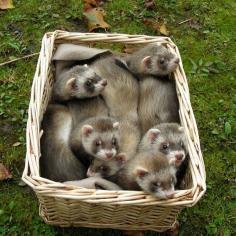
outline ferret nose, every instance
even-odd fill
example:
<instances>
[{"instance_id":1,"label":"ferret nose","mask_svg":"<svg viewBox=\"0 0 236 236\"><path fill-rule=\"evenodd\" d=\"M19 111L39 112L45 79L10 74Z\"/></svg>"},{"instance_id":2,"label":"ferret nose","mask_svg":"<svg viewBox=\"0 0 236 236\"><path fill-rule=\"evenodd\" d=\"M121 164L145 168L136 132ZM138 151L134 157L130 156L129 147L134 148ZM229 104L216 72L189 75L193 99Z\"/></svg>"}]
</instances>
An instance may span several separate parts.
<instances>
[{"instance_id":1,"label":"ferret nose","mask_svg":"<svg viewBox=\"0 0 236 236\"><path fill-rule=\"evenodd\" d=\"M183 158L183 154L177 154L176 156L175 154L176 160L181 161Z\"/></svg>"},{"instance_id":2,"label":"ferret nose","mask_svg":"<svg viewBox=\"0 0 236 236\"><path fill-rule=\"evenodd\" d=\"M101 83L102 86L106 86L107 84L107 80L103 79Z\"/></svg>"},{"instance_id":3,"label":"ferret nose","mask_svg":"<svg viewBox=\"0 0 236 236\"><path fill-rule=\"evenodd\" d=\"M172 198L174 194L174 191L170 190L172 191L166 191L165 195L166 195L167 198Z\"/></svg>"},{"instance_id":4,"label":"ferret nose","mask_svg":"<svg viewBox=\"0 0 236 236\"><path fill-rule=\"evenodd\" d=\"M113 154L112 152L106 152L106 156L108 159L112 158Z\"/></svg>"},{"instance_id":5,"label":"ferret nose","mask_svg":"<svg viewBox=\"0 0 236 236\"><path fill-rule=\"evenodd\" d=\"M180 61L179 58L176 58L174 62L177 64L179 64Z\"/></svg>"}]
</instances>

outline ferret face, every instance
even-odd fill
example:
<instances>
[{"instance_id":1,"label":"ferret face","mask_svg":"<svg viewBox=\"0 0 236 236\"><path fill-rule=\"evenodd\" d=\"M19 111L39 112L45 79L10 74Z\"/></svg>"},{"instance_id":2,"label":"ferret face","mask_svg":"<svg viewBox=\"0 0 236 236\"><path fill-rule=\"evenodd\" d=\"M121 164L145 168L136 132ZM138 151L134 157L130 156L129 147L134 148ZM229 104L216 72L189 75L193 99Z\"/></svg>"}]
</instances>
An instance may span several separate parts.
<instances>
[{"instance_id":1,"label":"ferret face","mask_svg":"<svg viewBox=\"0 0 236 236\"><path fill-rule=\"evenodd\" d=\"M82 128L82 141L85 151L93 156L102 160L107 161L113 159L116 155L119 149L119 143L120 141L119 136L119 132L116 127L111 130L106 131L102 132L96 132L93 128L92 126L87 125L83 127Z\"/></svg>"},{"instance_id":2,"label":"ferret face","mask_svg":"<svg viewBox=\"0 0 236 236\"><path fill-rule=\"evenodd\" d=\"M150 74L156 76L163 76L167 75L176 70L177 67L179 63L179 58L174 54L170 52L163 46L159 46L157 49L156 53L152 56L148 56L143 59L142 61L145 73Z\"/></svg>"},{"instance_id":3,"label":"ferret face","mask_svg":"<svg viewBox=\"0 0 236 236\"><path fill-rule=\"evenodd\" d=\"M170 167L165 169L161 169L160 171L156 172L146 170L138 169L136 172L136 181L142 190L149 193L154 196L163 199L165 199L173 197L174 191L174 187L176 183L175 171L173 170L171 166Z\"/></svg>"},{"instance_id":4,"label":"ferret face","mask_svg":"<svg viewBox=\"0 0 236 236\"><path fill-rule=\"evenodd\" d=\"M185 149L183 141L181 139L176 142L176 140L173 141L168 139L163 139L156 143L158 151L166 155L170 162L175 164L176 167L180 166L181 164L184 160L186 155L185 153Z\"/></svg>"},{"instance_id":5,"label":"ferret face","mask_svg":"<svg viewBox=\"0 0 236 236\"><path fill-rule=\"evenodd\" d=\"M93 97L99 95L105 88L107 84L107 81L99 76L90 68L86 66L81 66L82 70L81 68L78 72L71 75L71 79L67 82L68 88L70 91L72 97L82 98L89 97Z\"/></svg>"},{"instance_id":6,"label":"ferret face","mask_svg":"<svg viewBox=\"0 0 236 236\"><path fill-rule=\"evenodd\" d=\"M158 129L150 129L147 133L144 138L147 143L147 147L145 148L150 148L158 152L162 153L168 158L169 162L173 164L177 167L181 165L184 160L186 156L185 142L185 138L186 138L182 127L178 126L179 125L168 123L170 124L164 125L166 124L160 125L160 130Z\"/></svg>"},{"instance_id":7,"label":"ferret face","mask_svg":"<svg viewBox=\"0 0 236 236\"><path fill-rule=\"evenodd\" d=\"M94 176L98 176L103 177L105 178L116 174L121 168L125 162L126 159L125 154L121 153L117 155L115 155L117 156L113 159L109 161L105 161L98 159L94 159L90 165L87 172L87 176L89 177Z\"/></svg>"}]
</instances>

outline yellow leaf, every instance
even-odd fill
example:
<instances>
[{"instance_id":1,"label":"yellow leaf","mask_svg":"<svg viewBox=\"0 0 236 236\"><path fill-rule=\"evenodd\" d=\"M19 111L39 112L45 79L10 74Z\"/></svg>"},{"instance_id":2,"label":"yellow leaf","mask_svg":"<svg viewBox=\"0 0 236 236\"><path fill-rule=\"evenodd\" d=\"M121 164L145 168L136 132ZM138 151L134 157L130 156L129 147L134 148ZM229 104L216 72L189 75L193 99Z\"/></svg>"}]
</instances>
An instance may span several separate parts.
<instances>
[{"instance_id":1,"label":"yellow leaf","mask_svg":"<svg viewBox=\"0 0 236 236\"><path fill-rule=\"evenodd\" d=\"M2 9L2 10L14 8L12 0L0 0L0 9Z\"/></svg>"},{"instance_id":2,"label":"yellow leaf","mask_svg":"<svg viewBox=\"0 0 236 236\"><path fill-rule=\"evenodd\" d=\"M160 25L160 30L159 28L160 33L166 36L169 36L170 33L167 29L166 25L163 23Z\"/></svg>"}]
</instances>

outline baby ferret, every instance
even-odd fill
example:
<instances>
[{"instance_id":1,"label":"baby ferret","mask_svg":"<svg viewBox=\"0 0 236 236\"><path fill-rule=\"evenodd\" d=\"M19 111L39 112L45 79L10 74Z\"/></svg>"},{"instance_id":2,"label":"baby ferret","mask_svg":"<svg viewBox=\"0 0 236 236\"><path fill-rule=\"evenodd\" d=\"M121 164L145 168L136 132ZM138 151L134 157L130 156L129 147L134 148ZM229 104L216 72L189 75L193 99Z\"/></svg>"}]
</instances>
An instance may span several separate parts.
<instances>
[{"instance_id":1,"label":"baby ferret","mask_svg":"<svg viewBox=\"0 0 236 236\"><path fill-rule=\"evenodd\" d=\"M106 178L112 181L115 175L125 164L127 160L126 159L126 154L124 153L118 153L113 159L109 161L104 161L100 159L95 159L91 162L89 167L87 171L87 176L92 177L92 176L96 176Z\"/></svg>"},{"instance_id":2,"label":"baby ferret","mask_svg":"<svg viewBox=\"0 0 236 236\"><path fill-rule=\"evenodd\" d=\"M86 173L86 170L83 164L76 157L71 150L69 144L69 139L72 126L72 118L70 112L66 106L57 104L50 104L47 109L42 123L43 134L41 140L41 147L40 168L41 176L50 179L54 181L61 181L78 180L84 178Z\"/></svg>"},{"instance_id":3,"label":"baby ferret","mask_svg":"<svg viewBox=\"0 0 236 236\"><path fill-rule=\"evenodd\" d=\"M138 149L143 151L144 150L151 150L155 152L160 152L164 154L168 159L171 162L177 167L179 167L184 160L186 156L186 138L183 127L176 123L162 123L162 124L155 126L149 130L147 132L144 136L141 141Z\"/></svg>"},{"instance_id":4,"label":"baby ferret","mask_svg":"<svg viewBox=\"0 0 236 236\"><path fill-rule=\"evenodd\" d=\"M135 52L131 55L126 58L126 63L128 68L131 72L139 77L150 75L155 76L163 76L168 75L172 72L177 68L179 62L179 58L165 47L164 46L157 43L151 43L146 46Z\"/></svg>"},{"instance_id":5,"label":"baby ferret","mask_svg":"<svg viewBox=\"0 0 236 236\"><path fill-rule=\"evenodd\" d=\"M174 193L174 187L176 183L176 177L175 175L176 171L174 167L170 165L167 158L161 153L155 153L148 151L143 151L145 152L140 152L132 159L126 163L126 164L117 174L115 183L119 185L121 188L129 190L142 190L156 197L163 199L171 198Z\"/></svg>"},{"instance_id":6,"label":"baby ferret","mask_svg":"<svg viewBox=\"0 0 236 236\"><path fill-rule=\"evenodd\" d=\"M93 117L88 119L77 125L71 134L70 140L70 144L71 148L78 158L88 166L90 157L92 157L107 161L115 157L118 152L120 144L119 122L110 117L103 116L99 117Z\"/></svg>"},{"instance_id":7,"label":"baby ferret","mask_svg":"<svg viewBox=\"0 0 236 236\"><path fill-rule=\"evenodd\" d=\"M142 139L137 150L142 151L147 150L155 152L161 152L174 166L177 172L176 173L177 180L176 187L179 188L185 176L188 166L189 158L188 153L186 149L187 146L186 141L186 136L183 127L176 123L164 123L154 127L147 131L147 132Z\"/></svg>"},{"instance_id":8,"label":"baby ferret","mask_svg":"<svg viewBox=\"0 0 236 236\"><path fill-rule=\"evenodd\" d=\"M119 185L122 189L129 190L142 190L162 199L171 198L174 193L174 187L176 183L176 171L172 164L169 163L167 158L161 153L156 153L149 151L144 151L138 153L134 158L126 162L123 158L119 159L119 158L112 161L107 162L103 162L95 160L90 166L87 173L88 176L94 176L106 178L110 181L114 182Z\"/></svg>"},{"instance_id":9,"label":"baby ferret","mask_svg":"<svg viewBox=\"0 0 236 236\"><path fill-rule=\"evenodd\" d=\"M179 116L178 112L179 108L179 104L175 86L175 82L169 78L170 73L174 72L177 67L179 62L179 58L175 54L171 52L165 47L156 43L152 43L139 50L132 55L125 58L126 68L139 78L139 98L138 113L140 120L141 129L143 134L149 129L155 125L166 122L179 122Z\"/></svg>"},{"instance_id":10,"label":"baby ferret","mask_svg":"<svg viewBox=\"0 0 236 236\"><path fill-rule=\"evenodd\" d=\"M96 74L95 71L88 66L86 65L82 66L78 65L73 67L58 77L54 85L52 95L53 93L53 99L56 101L60 102L64 102L70 100L74 98L83 98L94 97L100 94L104 89L107 84L107 81Z\"/></svg>"}]
</instances>

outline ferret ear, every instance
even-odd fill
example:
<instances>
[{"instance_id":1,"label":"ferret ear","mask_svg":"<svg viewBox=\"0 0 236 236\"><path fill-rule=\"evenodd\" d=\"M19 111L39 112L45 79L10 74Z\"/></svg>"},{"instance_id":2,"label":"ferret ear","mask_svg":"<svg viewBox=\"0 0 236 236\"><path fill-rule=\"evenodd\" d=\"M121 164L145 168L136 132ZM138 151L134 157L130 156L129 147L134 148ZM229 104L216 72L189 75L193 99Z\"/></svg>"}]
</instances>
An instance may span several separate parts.
<instances>
[{"instance_id":1,"label":"ferret ear","mask_svg":"<svg viewBox=\"0 0 236 236\"><path fill-rule=\"evenodd\" d=\"M92 169L90 165L88 169L87 170L87 174L86 172L87 177L91 177L95 176L95 173Z\"/></svg>"},{"instance_id":2,"label":"ferret ear","mask_svg":"<svg viewBox=\"0 0 236 236\"><path fill-rule=\"evenodd\" d=\"M158 137L161 132L159 129L158 129L152 128L154 129L150 129L147 134L148 140L152 142L154 142Z\"/></svg>"},{"instance_id":3,"label":"ferret ear","mask_svg":"<svg viewBox=\"0 0 236 236\"><path fill-rule=\"evenodd\" d=\"M135 171L134 172L135 176L141 178L142 178L148 174L148 170L142 167L137 167Z\"/></svg>"},{"instance_id":4,"label":"ferret ear","mask_svg":"<svg viewBox=\"0 0 236 236\"><path fill-rule=\"evenodd\" d=\"M114 122L113 124L113 128L116 129L120 128L119 127L119 122Z\"/></svg>"},{"instance_id":5,"label":"ferret ear","mask_svg":"<svg viewBox=\"0 0 236 236\"><path fill-rule=\"evenodd\" d=\"M142 67L146 69L146 68L150 68L151 62L151 57L150 56L146 56L146 57L142 59L141 63Z\"/></svg>"},{"instance_id":6,"label":"ferret ear","mask_svg":"<svg viewBox=\"0 0 236 236\"><path fill-rule=\"evenodd\" d=\"M70 78L66 83L66 86L71 89L75 89L76 87L76 78L72 77L74 78Z\"/></svg>"},{"instance_id":7,"label":"ferret ear","mask_svg":"<svg viewBox=\"0 0 236 236\"><path fill-rule=\"evenodd\" d=\"M181 126L178 128L179 132L183 133L184 131L184 127Z\"/></svg>"},{"instance_id":8,"label":"ferret ear","mask_svg":"<svg viewBox=\"0 0 236 236\"><path fill-rule=\"evenodd\" d=\"M120 153L116 155L115 160L119 162L119 164L124 164L122 163L126 162L126 160L127 158L125 153Z\"/></svg>"},{"instance_id":9,"label":"ferret ear","mask_svg":"<svg viewBox=\"0 0 236 236\"><path fill-rule=\"evenodd\" d=\"M82 135L86 137L88 137L93 131L93 127L90 125L84 125L82 128Z\"/></svg>"}]
</instances>

